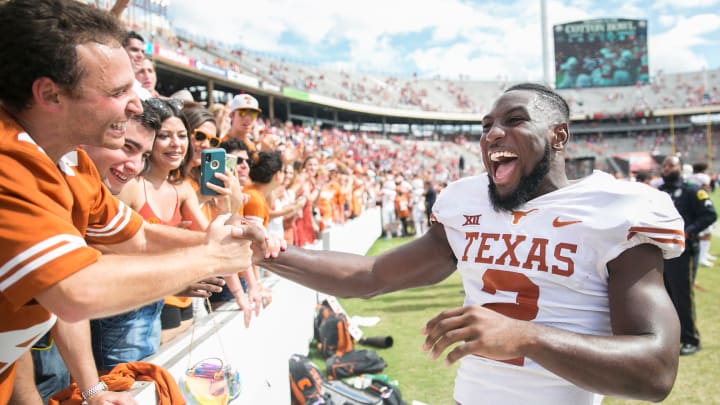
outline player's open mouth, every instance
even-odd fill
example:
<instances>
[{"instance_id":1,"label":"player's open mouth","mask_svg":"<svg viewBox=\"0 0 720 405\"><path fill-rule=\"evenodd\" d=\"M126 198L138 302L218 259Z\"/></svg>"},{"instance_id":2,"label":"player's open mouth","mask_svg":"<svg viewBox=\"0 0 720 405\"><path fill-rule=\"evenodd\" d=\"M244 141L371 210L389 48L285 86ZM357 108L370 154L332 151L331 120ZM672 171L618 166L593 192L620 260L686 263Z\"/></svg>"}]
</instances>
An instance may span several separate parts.
<instances>
[{"instance_id":1,"label":"player's open mouth","mask_svg":"<svg viewBox=\"0 0 720 405\"><path fill-rule=\"evenodd\" d=\"M518 168L518 156L516 153L508 151L495 151L488 154L491 162L491 173L495 184L502 184L509 181L513 173Z\"/></svg>"}]
</instances>

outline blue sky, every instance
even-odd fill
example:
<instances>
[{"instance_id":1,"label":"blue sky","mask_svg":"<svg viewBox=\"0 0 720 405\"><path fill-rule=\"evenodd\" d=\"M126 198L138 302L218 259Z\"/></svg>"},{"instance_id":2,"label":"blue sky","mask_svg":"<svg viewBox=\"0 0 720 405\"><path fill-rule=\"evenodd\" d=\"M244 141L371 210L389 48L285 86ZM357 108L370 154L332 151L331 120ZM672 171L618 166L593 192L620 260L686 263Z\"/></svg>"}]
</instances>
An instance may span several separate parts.
<instances>
[{"instance_id":1,"label":"blue sky","mask_svg":"<svg viewBox=\"0 0 720 405\"><path fill-rule=\"evenodd\" d=\"M251 2L230 2L223 0L171 0L169 10L172 25L191 32L268 55L284 56L289 60L340 70L363 71L406 76L416 73L422 77L457 78L461 75L477 80L541 80L543 75L539 0L510 0L494 2L467 0L366 0L362 1L332 0L266 0ZM595 18L627 18L648 19L649 71L684 72L720 68L720 0L645 0L565 1L547 0L548 25ZM552 52L552 34L550 30L550 48Z\"/></svg>"}]
</instances>

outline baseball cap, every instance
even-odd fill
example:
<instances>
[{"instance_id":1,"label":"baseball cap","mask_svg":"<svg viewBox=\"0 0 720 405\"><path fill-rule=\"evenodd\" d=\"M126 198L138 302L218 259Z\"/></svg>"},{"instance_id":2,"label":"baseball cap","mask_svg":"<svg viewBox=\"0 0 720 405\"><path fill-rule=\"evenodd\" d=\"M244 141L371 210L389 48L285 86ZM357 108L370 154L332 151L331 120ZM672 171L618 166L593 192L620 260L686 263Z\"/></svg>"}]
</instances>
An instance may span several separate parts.
<instances>
[{"instance_id":1,"label":"baseball cap","mask_svg":"<svg viewBox=\"0 0 720 405\"><path fill-rule=\"evenodd\" d=\"M181 100L183 102L183 106L187 108L194 107L202 106L201 103L195 101L190 91L186 89L182 89L177 91L170 96L170 98L175 99Z\"/></svg>"},{"instance_id":2,"label":"baseball cap","mask_svg":"<svg viewBox=\"0 0 720 405\"><path fill-rule=\"evenodd\" d=\"M248 109L257 111L262 112L263 111L259 108L259 104L256 98L248 94L237 94L232 100L230 104L230 113L238 109Z\"/></svg>"}]
</instances>

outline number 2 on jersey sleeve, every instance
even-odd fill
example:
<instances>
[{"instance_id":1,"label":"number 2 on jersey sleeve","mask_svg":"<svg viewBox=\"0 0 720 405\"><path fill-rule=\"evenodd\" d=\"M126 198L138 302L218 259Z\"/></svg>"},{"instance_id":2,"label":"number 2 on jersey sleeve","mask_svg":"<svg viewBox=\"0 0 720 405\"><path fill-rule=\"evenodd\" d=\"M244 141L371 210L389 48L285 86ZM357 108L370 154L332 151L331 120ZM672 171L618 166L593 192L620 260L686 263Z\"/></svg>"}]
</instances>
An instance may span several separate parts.
<instances>
[{"instance_id":1,"label":"number 2 on jersey sleeve","mask_svg":"<svg viewBox=\"0 0 720 405\"><path fill-rule=\"evenodd\" d=\"M482 306L512 318L520 320L529 321L533 319L537 316L538 312L539 287L535 284L524 274L506 271L491 269L487 269L483 276L483 291L489 294L496 294L497 290L512 292L517 292L516 303L489 303ZM511 364L521 366L524 364L524 358L516 358L502 361Z\"/></svg>"}]
</instances>

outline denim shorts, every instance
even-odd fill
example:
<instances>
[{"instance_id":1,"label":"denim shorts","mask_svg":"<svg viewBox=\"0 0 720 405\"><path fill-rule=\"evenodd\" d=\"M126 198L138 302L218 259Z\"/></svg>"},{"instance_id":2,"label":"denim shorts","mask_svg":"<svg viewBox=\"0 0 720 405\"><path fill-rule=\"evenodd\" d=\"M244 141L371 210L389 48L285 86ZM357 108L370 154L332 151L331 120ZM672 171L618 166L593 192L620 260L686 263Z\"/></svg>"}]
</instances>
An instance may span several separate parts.
<instances>
[{"instance_id":1,"label":"denim shorts","mask_svg":"<svg viewBox=\"0 0 720 405\"><path fill-rule=\"evenodd\" d=\"M161 300L129 312L114 316L91 321L92 344L97 370L108 371L120 363L138 361L157 352L159 348L161 328L160 323L160 313L165 301Z\"/></svg>"},{"instance_id":2,"label":"denim shorts","mask_svg":"<svg viewBox=\"0 0 720 405\"><path fill-rule=\"evenodd\" d=\"M57 348L50 336L50 331L45 336L38 341L33 347L31 352L34 366L34 371L35 383L44 403L47 403L51 396L67 387L70 383L70 375Z\"/></svg>"}]
</instances>

